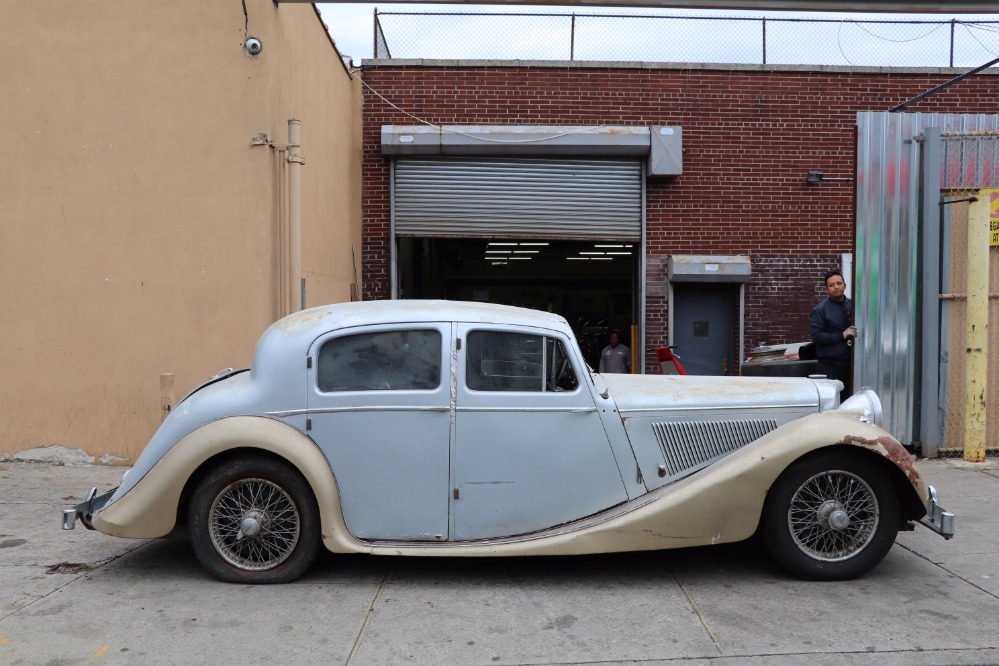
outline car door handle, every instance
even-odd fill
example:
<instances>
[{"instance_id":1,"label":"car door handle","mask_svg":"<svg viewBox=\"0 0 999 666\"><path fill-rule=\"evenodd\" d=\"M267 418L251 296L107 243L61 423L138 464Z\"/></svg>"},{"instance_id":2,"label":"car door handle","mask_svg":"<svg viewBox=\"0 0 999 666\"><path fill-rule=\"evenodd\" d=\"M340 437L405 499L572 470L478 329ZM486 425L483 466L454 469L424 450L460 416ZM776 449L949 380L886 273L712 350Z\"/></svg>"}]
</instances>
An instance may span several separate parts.
<instances>
[{"instance_id":1,"label":"car door handle","mask_svg":"<svg viewBox=\"0 0 999 666\"><path fill-rule=\"evenodd\" d=\"M576 409L571 409L569 413L588 413L597 412L596 408L580 408Z\"/></svg>"}]
</instances>

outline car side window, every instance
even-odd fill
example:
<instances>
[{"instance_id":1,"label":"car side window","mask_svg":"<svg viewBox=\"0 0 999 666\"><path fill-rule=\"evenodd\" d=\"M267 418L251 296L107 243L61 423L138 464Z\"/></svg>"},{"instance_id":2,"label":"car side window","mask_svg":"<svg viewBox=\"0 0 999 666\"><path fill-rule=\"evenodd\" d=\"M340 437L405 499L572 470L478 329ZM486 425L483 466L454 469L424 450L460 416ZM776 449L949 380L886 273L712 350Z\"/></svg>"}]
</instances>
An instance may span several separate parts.
<instances>
[{"instance_id":1,"label":"car side window","mask_svg":"<svg viewBox=\"0 0 999 666\"><path fill-rule=\"evenodd\" d=\"M441 385L441 334L435 330L395 330L359 334L333 338L323 344L318 354L317 372L319 391L326 392L382 390L433 390Z\"/></svg>"},{"instance_id":2,"label":"car side window","mask_svg":"<svg viewBox=\"0 0 999 666\"><path fill-rule=\"evenodd\" d=\"M570 360L563 343L559 340L552 338L546 338L546 375L547 379L546 390L559 392L566 391L574 391L578 386L578 382Z\"/></svg>"},{"instance_id":3,"label":"car side window","mask_svg":"<svg viewBox=\"0 0 999 666\"><path fill-rule=\"evenodd\" d=\"M564 346L560 340L538 335L498 331L470 331L467 337L466 356L466 386L472 391L572 391L579 386Z\"/></svg>"}]
</instances>

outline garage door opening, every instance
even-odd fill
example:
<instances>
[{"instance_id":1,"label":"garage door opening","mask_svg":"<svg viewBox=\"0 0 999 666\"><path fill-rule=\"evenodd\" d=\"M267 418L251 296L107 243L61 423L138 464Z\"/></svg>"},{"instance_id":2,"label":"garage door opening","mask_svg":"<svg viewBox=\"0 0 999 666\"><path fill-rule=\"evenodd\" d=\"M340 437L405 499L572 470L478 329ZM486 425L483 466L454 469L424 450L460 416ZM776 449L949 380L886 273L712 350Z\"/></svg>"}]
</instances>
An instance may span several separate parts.
<instances>
[{"instance_id":1,"label":"garage door opening","mask_svg":"<svg viewBox=\"0 0 999 666\"><path fill-rule=\"evenodd\" d=\"M505 240L403 237L398 239L399 297L410 299L442 299L488 302L549 311L565 317L573 328L588 364L597 368L600 350L607 344L607 336L612 329L620 329L625 344L629 344L632 324L637 323L638 274L640 249L637 244L617 241Z\"/></svg>"}]
</instances>

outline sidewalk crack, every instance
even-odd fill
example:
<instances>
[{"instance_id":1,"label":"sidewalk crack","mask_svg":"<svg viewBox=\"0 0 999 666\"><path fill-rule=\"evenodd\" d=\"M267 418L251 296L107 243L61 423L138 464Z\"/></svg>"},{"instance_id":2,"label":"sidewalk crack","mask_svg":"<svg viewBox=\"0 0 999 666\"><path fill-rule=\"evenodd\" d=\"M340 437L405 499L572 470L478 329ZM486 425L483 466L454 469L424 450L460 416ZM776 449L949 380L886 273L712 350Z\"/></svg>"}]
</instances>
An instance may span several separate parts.
<instances>
[{"instance_id":1,"label":"sidewalk crack","mask_svg":"<svg viewBox=\"0 0 999 666\"><path fill-rule=\"evenodd\" d=\"M391 576L393 568L387 569L378 586L366 612L364 619L346 660L345 666L349 666L355 656L366 633L375 612L377 603L383 594L387 584Z\"/></svg>"},{"instance_id":2,"label":"sidewalk crack","mask_svg":"<svg viewBox=\"0 0 999 666\"><path fill-rule=\"evenodd\" d=\"M932 565L941 569L951 575L965 582L978 590L999 601L999 595L984 588L972 581L951 570L939 563L932 560L928 557L897 541L896 544L905 550L926 561Z\"/></svg>"},{"instance_id":3,"label":"sidewalk crack","mask_svg":"<svg viewBox=\"0 0 999 666\"><path fill-rule=\"evenodd\" d=\"M102 569L107 565L149 544L151 541L145 541L122 553L99 561L99 566L96 568L80 575L73 576L64 583L41 595L22 606L0 616L0 622L19 613L24 610L68 586L80 581L88 578L98 571Z\"/></svg>"},{"instance_id":4,"label":"sidewalk crack","mask_svg":"<svg viewBox=\"0 0 999 666\"><path fill-rule=\"evenodd\" d=\"M719 640L708 624L706 619L700 610L698 605L691 594L686 588L673 571L671 569L670 573L676 583L685 596L689 604L701 623L704 629L711 639L719 655L724 655Z\"/></svg>"}]
</instances>

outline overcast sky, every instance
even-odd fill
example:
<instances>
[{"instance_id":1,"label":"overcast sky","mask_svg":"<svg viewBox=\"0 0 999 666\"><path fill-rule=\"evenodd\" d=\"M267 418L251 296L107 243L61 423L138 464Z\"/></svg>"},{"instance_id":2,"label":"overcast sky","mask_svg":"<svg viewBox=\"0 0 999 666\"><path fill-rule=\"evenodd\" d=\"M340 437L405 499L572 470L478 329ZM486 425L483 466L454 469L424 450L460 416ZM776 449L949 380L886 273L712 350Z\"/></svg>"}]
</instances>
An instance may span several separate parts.
<instances>
[{"instance_id":1,"label":"overcast sky","mask_svg":"<svg viewBox=\"0 0 999 666\"><path fill-rule=\"evenodd\" d=\"M998 21L999 14L850 14L716 10L670 9L607 7L586 7L507 5L468 5L364 4L318 3L319 8L341 53L352 57L355 65L372 56L373 9L378 6L380 12L469 12L579 14L632 14L673 16L732 16L780 18L799 17L894 20L965 20ZM427 57L490 57L487 44L482 44L482 53L468 54L468 45L455 46L462 52L451 55L439 35L427 36L435 44L425 47L419 46L422 35L399 35L407 23L400 16L384 23L390 46L404 43L418 49L431 48L438 52L418 54ZM859 28L848 26L854 32L845 57L858 60L849 64L883 64L887 66L901 64L892 62L877 63L879 49L903 48L905 39L894 41L890 39L879 40L857 32ZM990 60L993 50L999 57L999 34L976 29L982 48L965 57L976 66ZM535 46L547 40L536 29L523 36L526 46ZM607 40L638 41L643 37L632 30L619 36L608 36ZM702 34L690 46L688 60L698 60L697 49L705 41ZM811 48L810 40L816 39L800 28L800 48ZM944 27L933 36L933 40L949 40L949 28ZM563 31L552 35L550 41L562 48L565 36ZM919 44L936 52L945 48L940 44L924 41ZM668 53L661 57L649 56L649 60L674 60ZM616 59L596 53L592 59ZM860 53L859 42L864 42L866 53ZM786 53L785 58L789 61L794 60L794 54ZM524 58L547 57L528 53ZM414 19L414 30L423 31ZM505 46L507 53L510 47L508 41ZM552 59L563 59L560 54ZM638 50L642 46L630 45ZM710 55L702 59L713 60Z\"/></svg>"}]
</instances>

